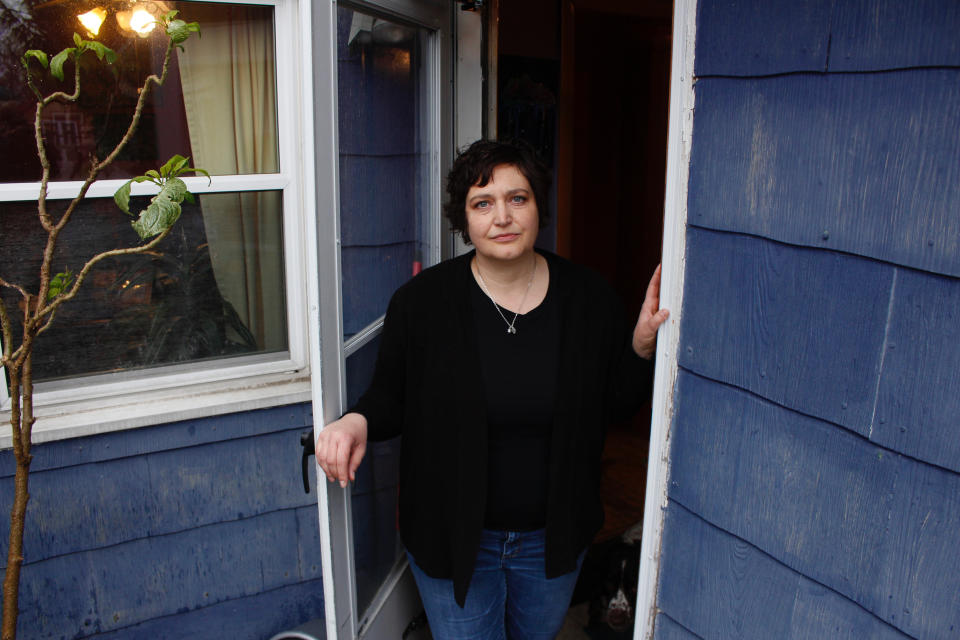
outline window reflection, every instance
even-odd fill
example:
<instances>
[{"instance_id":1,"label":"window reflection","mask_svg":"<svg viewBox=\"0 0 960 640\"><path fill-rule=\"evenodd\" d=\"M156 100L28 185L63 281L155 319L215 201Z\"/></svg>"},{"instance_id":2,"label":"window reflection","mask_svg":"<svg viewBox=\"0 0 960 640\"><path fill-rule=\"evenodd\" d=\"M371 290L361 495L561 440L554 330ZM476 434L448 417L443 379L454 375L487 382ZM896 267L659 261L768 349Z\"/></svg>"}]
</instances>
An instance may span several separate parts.
<instances>
[{"instance_id":1,"label":"window reflection","mask_svg":"<svg viewBox=\"0 0 960 640\"><path fill-rule=\"evenodd\" d=\"M19 57L29 48L41 49L52 55L73 43L73 33L96 39L118 52L118 61L110 67L89 54L82 58L81 98L76 104L53 102L44 110L41 128L52 167L52 182L86 179L91 157L104 158L125 134L145 76L160 71L167 38L148 26L159 16L175 8L185 20L200 22L202 37L193 37L172 57L165 85L150 92L136 133L121 155L99 178L128 178L157 168L175 154L192 157L191 163L215 175L279 173L273 7L216 3L106 0L96 6L74 0L25 0L12 7L5 3L0 38L0 146L9 152L0 155L0 275L35 292L39 281L40 247L46 238L37 221L37 201L2 201L10 182L39 181L41 174L33 125L37 101L24 82ZM76 298L62 307L50 330L37 343L33 364L36 381L288 349L283 250L283 201L280 191L202 194L193 206L185 202L182 216L170 236L150 254L116 258L99 263ZM76 273L91 256L105 250L139 244L129 222L110 199L86 199L61 237L53 269ZM72 63L67 63L64 83L37 69L41 93L74 88ZM50 200L47 208L56 219L67 209L66 200ZM19 302L10 288L0 292L11 309ZM147 198L130 202L134 212L145 206Z\"/></svg>"},{"instance_id":2,"label":"window reflection","mask_svg":"<svg viewBox=\"0 0 960 640\"><path fill-rule=\"evenodd\" d=\"M427 138L423 48L425 34L412 27L340 7L338 11L338 91L341 257L343 280L343 322L345 337L354 334L384 314L391 293L419 270L428 252L430 210L429 177L429 144Z\"/></svg>"},{"instance_id":3,"label":"window reflection","mask_svg":"<svg viewBox=\"0 0 960 640\"><path fill-rule=\"evenodd\" d=\"M26 85L19 59L27 49L40 49L52 55L73 44L73 33L90 39L96 8L105 12L96 39L119 53L117 62L108 66L89 54L82 59L81 99L75 104L53 103L45 109L42 127L52 167L52 180L83 180L88 173L90 156L104 159L126 132L144 77L160 71L167 38L151 28L155 16L176 8L186 20L200 22L202 37L191 38L183 50L172 57L166 84L150 91L136 135L114 164L99 178L128 178L158 167L175 153L188 157L214 175L274 173L278 168L273 8L213 3L104 1L91 11L90 3L67 0L56 2L26 1L18 9L4 9L8 23L0 34L0 147L20 151L0 156L0 182L29 182L41 179L33 126L37 100ZM38 70L37 82L42 93L73 89L73 66L68 62L63 83ZM86 16L86 26L77 17Z\"/></svg>"},{"instance_id":4,"label":"window reflection","mask_svg":"<svg viewBox=\"0 0 960 640\"><path fill-rule=\"evenodd\" d=\"M275 191L247 194L212 194L199 196L195 205L184 203L183 214L171 234L152 253L111 258L96 266L76 298L62 307L49 331L35 344L33 377L37 381L287 349L280 221L281 195ZM82 264L79 257L135 242L136 236L127 219L109 198L86 200L75 215L85 223L66 226L53 267L77 272ZM36 202L0 203L0 271L7 279L37 290L41 252L23 248L38 245L44 234L36 219ZM272 205L264 210L261 240L272 234L273 240L255 245L212 237L202 212L209 198L257 198ZM21 302L11 289L0 291L10 310ZM132 198L131 208L137 211L146 206L148 198Z\"/></svg>"}]
</instances>

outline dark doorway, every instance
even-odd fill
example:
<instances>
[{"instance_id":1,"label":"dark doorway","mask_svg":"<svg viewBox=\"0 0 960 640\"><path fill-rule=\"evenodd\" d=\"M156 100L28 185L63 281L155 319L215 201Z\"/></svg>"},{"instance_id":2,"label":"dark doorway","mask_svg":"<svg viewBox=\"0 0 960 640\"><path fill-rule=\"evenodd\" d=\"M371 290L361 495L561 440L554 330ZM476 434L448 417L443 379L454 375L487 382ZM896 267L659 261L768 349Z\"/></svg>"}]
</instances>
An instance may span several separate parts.
<instances>
[{"instance_id":1,"label":"dark doorway","mask_svg":"<svg viewBox=\"0 0 960 640\"><path fill-rule=\"evenodd\" d=\"M617 289L632 319L638 315L648 281L659 261L662 240L673 3L669 0L527 0L523 2L496 1L497 130L500 137L522 137L538 148L553 165L556 181L553 223L541 239L543 245L570 259L598 271ZM649 406L630 423L615 426L608 434L603 466L603 486L606 522L592 549L598 555L636 525L642 525L650 417ZM633 631L610 635L594 629L591 637L631 637ZM585 566L582 580L604 569Z\"/></svg>"}]
</instances>

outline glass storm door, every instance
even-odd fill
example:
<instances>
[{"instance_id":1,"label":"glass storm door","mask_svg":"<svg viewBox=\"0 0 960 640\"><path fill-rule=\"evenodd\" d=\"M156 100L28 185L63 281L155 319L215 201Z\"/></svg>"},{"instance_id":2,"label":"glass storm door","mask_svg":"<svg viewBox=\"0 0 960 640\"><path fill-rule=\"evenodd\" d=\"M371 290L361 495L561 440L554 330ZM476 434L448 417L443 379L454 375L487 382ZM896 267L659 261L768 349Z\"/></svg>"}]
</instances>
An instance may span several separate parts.
<instances>
[{"instance_id":1,"label":"glass storm door","mask_svg":"<svg viewBox=\"0 0 960 640\"><path fill-rule=\"evenodd\" d=\"M325 140L321 122L317 127L318 174L328 162L330 193L323 193L324 177L318 175L318 240L320 341L320 402L315 395L314 408L323 407L317 423L327 424L352 405L367 386L373 371L386 307L393 292L416 273L439 260L442 122L448 100L441 88L445 35L450 18L450 3L384 1L380 3L325 3L314 18L316 50L330 46L317 57L327 56L331 76L325 84L319 70L315 97L328 87L333 98L327 123L334 145ZM321 530L328 536L324 543L324 572L328 638L397 637L422 610L397 532L398 464L400 439L370 444L354 484L345 490L320 478Z\"/></svg>"}]
</instances>

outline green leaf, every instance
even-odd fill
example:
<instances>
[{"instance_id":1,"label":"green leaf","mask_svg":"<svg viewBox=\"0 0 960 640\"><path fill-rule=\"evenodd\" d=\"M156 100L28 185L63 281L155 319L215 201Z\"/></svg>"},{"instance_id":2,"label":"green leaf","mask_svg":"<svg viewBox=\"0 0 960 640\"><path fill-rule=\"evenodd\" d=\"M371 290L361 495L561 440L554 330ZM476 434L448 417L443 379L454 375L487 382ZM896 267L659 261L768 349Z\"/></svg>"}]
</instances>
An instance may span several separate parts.
<instances>
[{"instance_id":1,"label":"green leaf","mask_svg":"<svg viewBox=\"0 0 960 640\"><path fill-rule=\"evenodd\" d=\"M32 49L25 52L21 60L24 66L27 67L30 58L36 59L45 69L49 66L47 54L40 50Z\"/></svg>"},{"instance_id":2,"label":"green leaf","mask_svg":"<svg viewBox=\"0 0 960 640\"><path fill-rule=\"evenodd\" d=\"M161 167L160 172L164 177L176 177L189 160L189 158L186 158L178 154L173 156Z\"/></svg>"},{"instance_id":3,"label":"green leaf","mask_svg":"<svg viewBox=\"0 0 960 640\"><path fill-rule=\"evenodd\" d=\"M194 195L191 192L187 191L184 195L184 200L191 204L195 204L196 202Z\"/></svg>"},{"instance_id":4,"label":"green leaf","mask_svg":"<svg viewBox=\"0 0 960 640\"><path fill-rule=\"evenodd\" d=\"M175 44L179 44L187 40L191 33L199 33L200 29L198 22L187 23L181 19L170 20L167 26L167 35Z\"/></svg>"},{"instance_id":5,"label":"green leaf","mask_svg":"<svg viewBox=\"0 0 960 640\"><path fill-rule=\"evenodd\" d=\"M168 12L162 17L165 22L169 22L173 20L179 13L179 11L177 10L172 10Z\"/></svg>"},{"instance_id":6,"label":"green leaf","mask_svg":"<svg viewBox=\"0 0 960 640\"><path fill-rule=\"evenodd\" d=\"M170 198L179 204L184 200L186 194L189 193L186 184L180 178L171 178L165 183L164 188L170 196Z\"/></svg>"},{"instance_id":7,"label":"green leaf","mask_svg":"<svg viewBox=\"0 0 960 640\"><path fill-rule=\"evenodd\" d=\"M95 41L87 41L85 43L86 47L93 51L101 61L106 58L108 64L112 64L117 60L117 55L113 50L99 42Z\"/></svg>"},{"instance_id":8,"label":"green leaf","mask_svg":"<svg viewBox=\"0 0 960 640\"><path fill-rule=\"evenodd\" d=\"M146 240L168 230L177 220L182 212L180 203L184 200L187 189L185 183L181 180L174 178L165 182L159 193L151 199L150 205L141 212L137 221L132 222L132 225L142 240Z\"/></svg>"},{"instance_id":9,"label":"green leaf","mask_svg":"<svg viewBox=\"0 0 960 640\"><path fill-rule=\"evenodd\" d=\"M51 280L47 295L47 301L51 300L64 293L69 289L73 281L73 275L68 268L68 271L56 274Z\"/></svg>"},{"instance_id":10,"label":"green leaf","mask_svg":"<svg viewBox=\"0 0 960 640\"><path fill-rule=\"evenodd\" d=\"M120 210L129 215L133 215L129 209L129 205L131 186L133 182L140 183L150 181L159 183L159 175L157 180L152 180L147 176L139 176L129 180L120 187L114 194L114 200ZM157 172L153 171L154 175Z\"/></svg>"},{"instance_id":11,"label":"green leaf","mask_svg":"<svg viewBox=\"0 0 960 640\"><path fill-rule=\"evenodd\" d=\"M80 36L74 31L73 38L74 42L77 49L82 50L84 47L84 42Z\"/></svg>"},{"instance_id":12,"label":"green leaf","mask_svg":"<svg viewBox=\"0 0 960 640\"><path fill-rule=\"evenodd\" d=\"M120 210L129 215L133 215L129 209L129 205L131 186L133 180L129 180L121 186L114 194L114 200Z\"/></svg>"},{"instance_id":13,"label":"green leaf","mask_svg":"<svg viewBox=\"0 0 960 640\"><path fill-rule=\"evenodd\" d=\"M155 182L159 185L162 179L161 174L154 170L148 170L144 177L150 178L151 180Z\"/></svg>"},{"instance_id":14,"label":"green leaf","mask_svg":"<svg viewBox=\"0 0 960 640\"><path fill-rule=\"evenodd\" d=\"M66 48L53 57L50 62L50 73L58 80L63 81L64 77L63 67L68 57L77 50L73 48Z\"/></svg>"},{"instance_id":15,"label":"green leaf","mask_svg":"<svg viewBox=\"0 0 960 640\"><path fill-rule=\"evenodd\" d=\"M208 184L212 184L212 179L209 173L205 170L201 168L189 167L184 167L183 172L190 171L201 174L208 178Z\"/></svg>"}]
</instances>

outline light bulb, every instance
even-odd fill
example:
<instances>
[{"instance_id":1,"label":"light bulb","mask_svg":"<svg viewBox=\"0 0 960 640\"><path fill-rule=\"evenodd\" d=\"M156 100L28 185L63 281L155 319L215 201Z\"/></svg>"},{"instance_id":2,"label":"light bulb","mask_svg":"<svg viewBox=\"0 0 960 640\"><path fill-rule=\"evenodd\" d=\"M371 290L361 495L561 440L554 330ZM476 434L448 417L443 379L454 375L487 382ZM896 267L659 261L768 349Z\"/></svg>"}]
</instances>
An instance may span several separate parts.
<instances>
[{"instance_id":1,"label":"light bulb","mask_svg":"<svg viewBox=\"0 0 960 640\"><path fill-rule=\"evenodd\" d=\"M156 19L151 13L144 9L140 8L133 11L130 20L130 28L142 37L148 35L156 26Z\"/></svg>"},{"instance_id":2,"label":"light bulb","mask_svg":"<svg viewBox=\"0 0 960 640\"><path fill-rule=\"evenodd\" d=\"M96 37L103 22L106 16L106 10L100 7L97 7L87 12L76 17L87 31L91 37Z\"/></svg>"}]
</instances>

